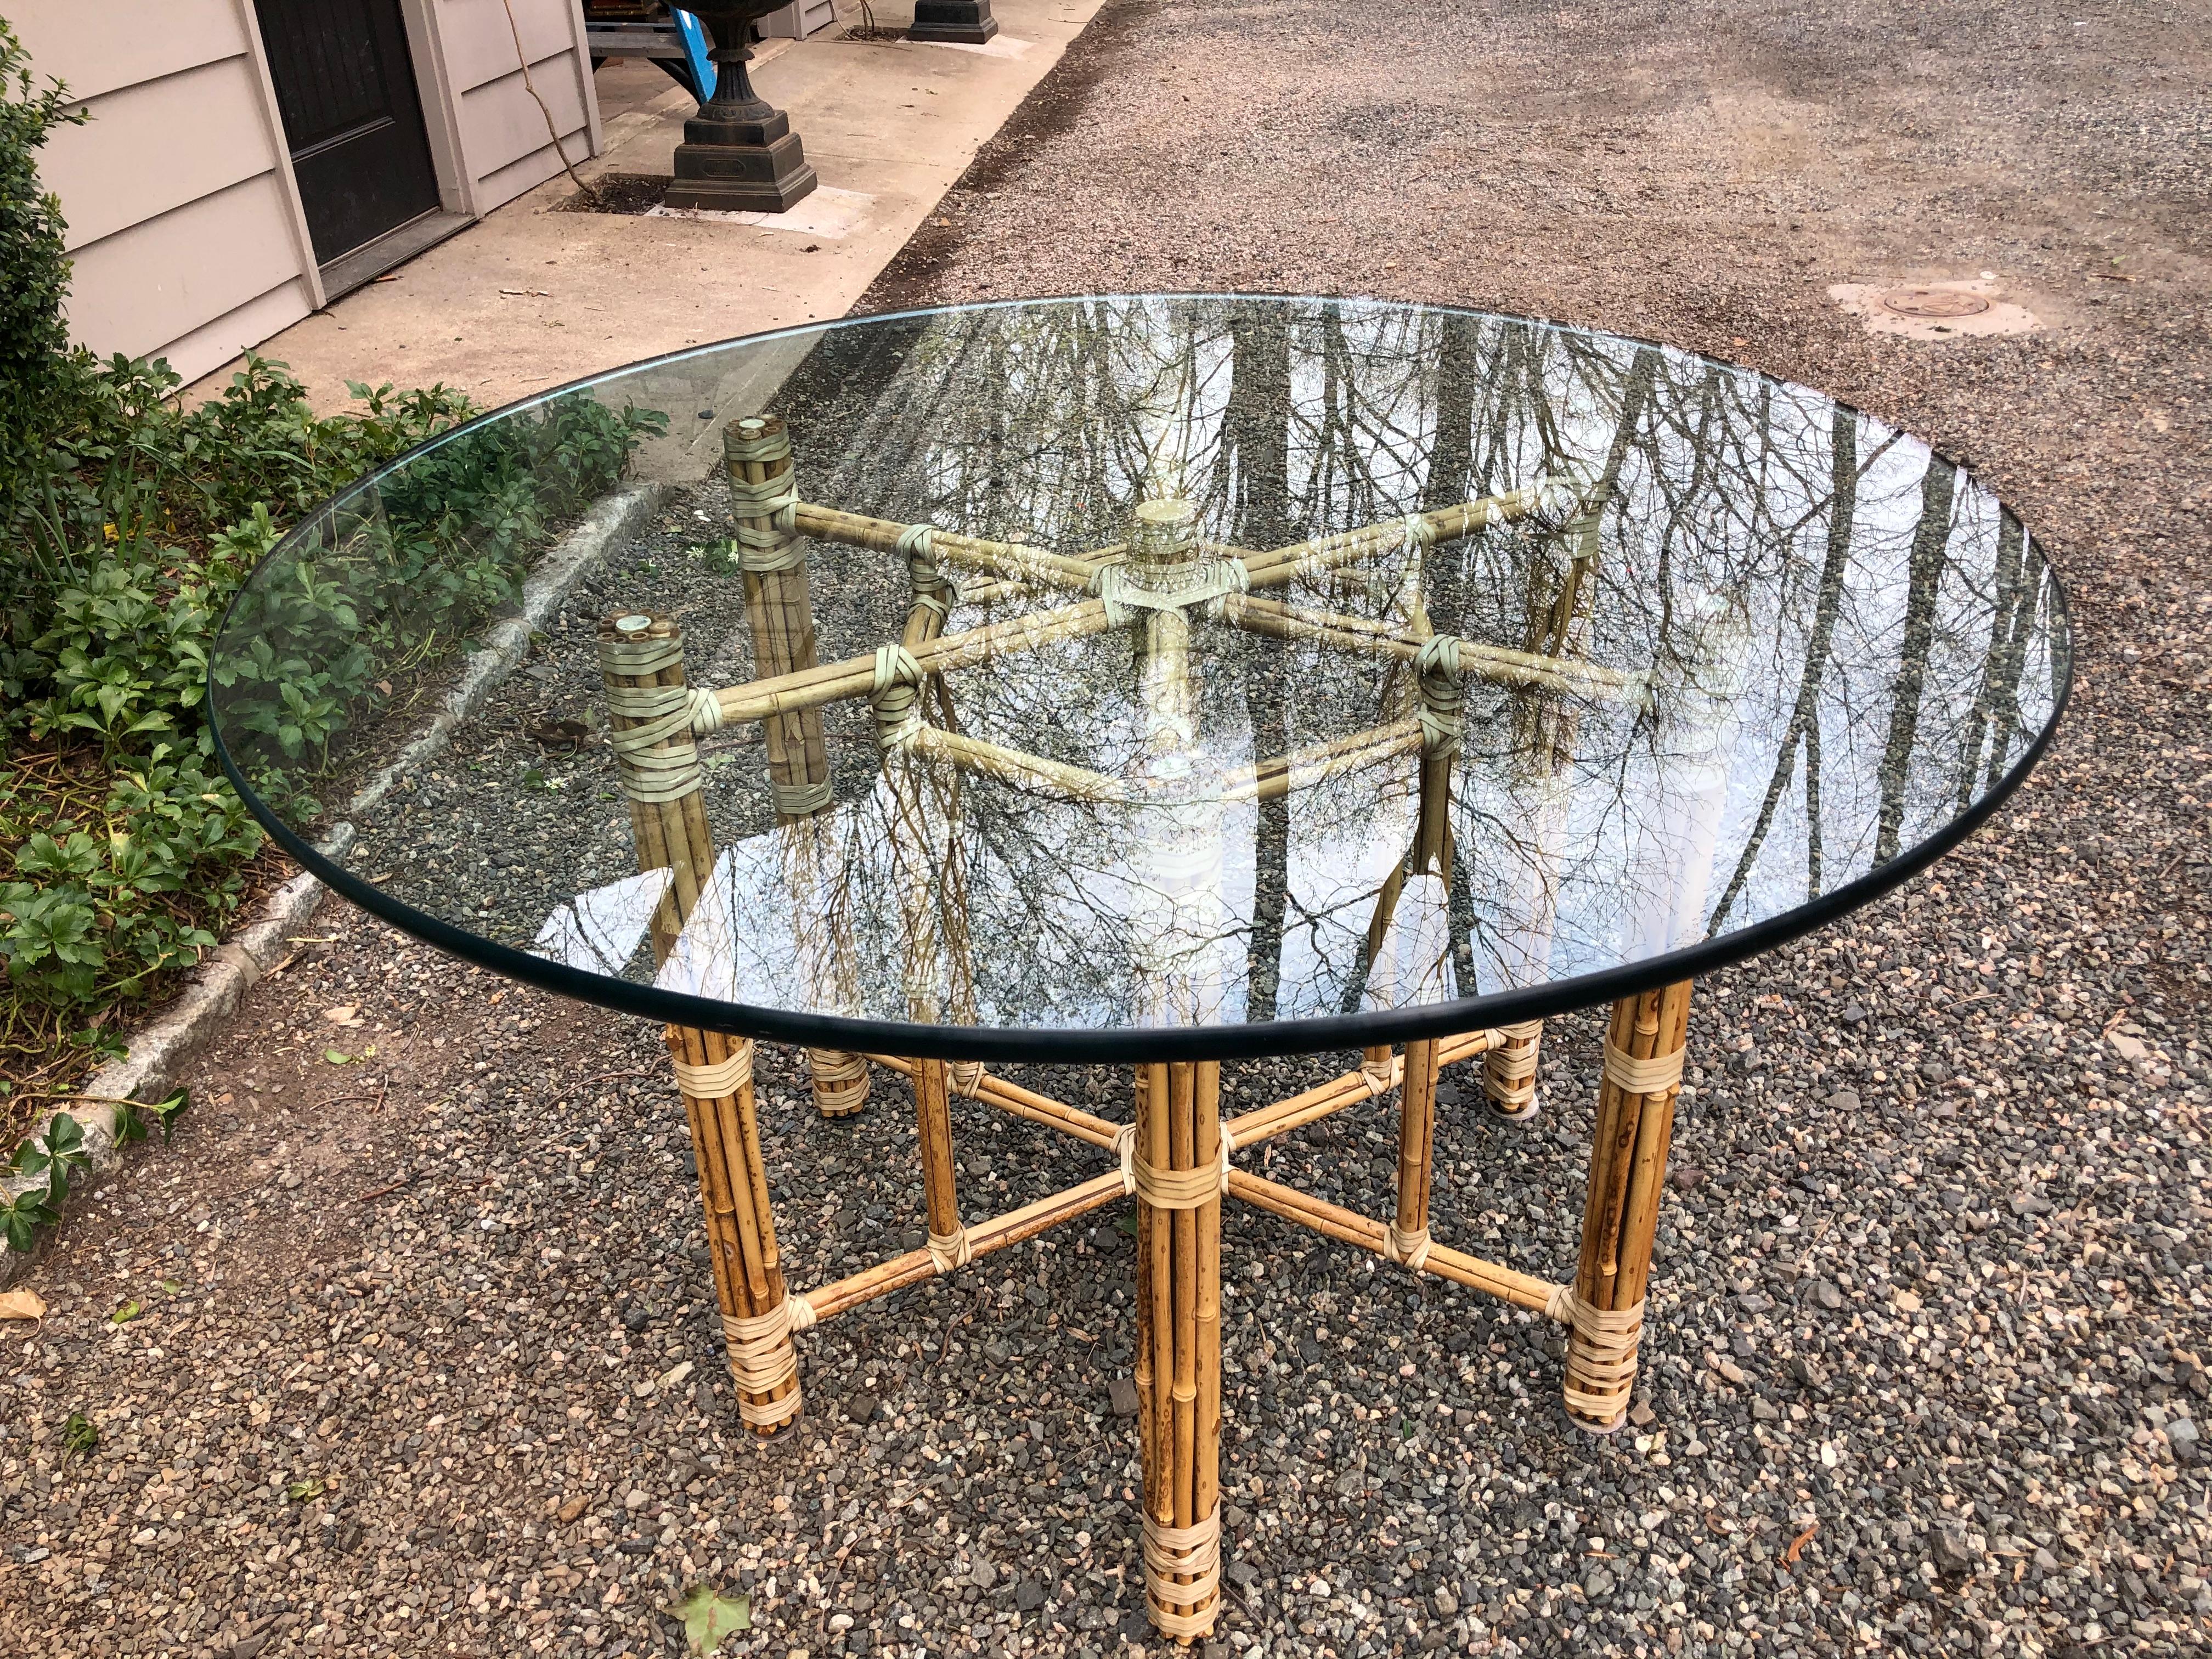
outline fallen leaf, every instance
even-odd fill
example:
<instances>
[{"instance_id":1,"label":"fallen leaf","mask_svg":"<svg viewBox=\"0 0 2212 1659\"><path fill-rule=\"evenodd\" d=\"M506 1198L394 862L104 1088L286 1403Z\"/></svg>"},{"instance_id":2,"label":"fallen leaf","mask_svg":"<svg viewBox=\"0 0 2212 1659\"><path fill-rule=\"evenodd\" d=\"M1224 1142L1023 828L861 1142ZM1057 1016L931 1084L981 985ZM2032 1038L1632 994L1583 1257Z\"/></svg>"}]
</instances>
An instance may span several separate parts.
<instances>
[{"instance_id":1,"label":"fallen leaf","mask_svg":"<svg viewBox=\"0 0 2212 1659\"><path fill-rule=\"evenodd\" d=\"M116 1309L109 1316L111 1324L118 1326L137 1317L142 1310L142 1305L137 1300L130 1300Z\"/></svg>"},{"instance_id":2,"label":"fallen leaf","mask_svg":"<svg viewBox=\"0 0 2212 1659\"><path fill-rule=\"evenodd\" d=\"M0 1320L39 1320L46 1313L46 1304L35 1293L26 1289L0 1293Z\"/></svg>"},{"instance_id":3,"label":"fallen leaf","mask_svg":"<svg viewBox=\"0 0 2212 1659\"><path fill-rule=\"evenodd\" d=\"M339 1026L357 1026L362 1024L358 1007L353 1005L342 1005L324 1010L322 1017L327 1021Z\"/></svg>"},{"instance_id":4,"label":"fallen leaf","mask_svg":"<svg viewBox=\"0 0 2212 1659\"><path fill-rule=\"evenodd\" d=\"M353 1057L333 1048L324 1050L322 1057L326 1062L335 1066L343 1066L351 1063Z\"/></svg>"},{"instance_id":5,"label":"fallen leaf","mask_svg":"<svg viewBox=\"0 0 2212 1659\"><path fill-rule=\"evenodd\" d=\"M1815 1519L1794 1538L1785 1552L1784 1560L1785 1565L1793 1565L1797 1563L1806 1545L1814 1538L1820 1529L1820 1522Z\"/></svg>"},{"instance_id":6,"label":"fallen leaf","mask_svg":"<svg viewBox=\"0 0 2212 1659\"><path fill-rule=\"evenodd\" d=\"M684 1602L666 1607L665 1610L684 1622L689 1650L695 1655L703 1656L718 1651L728 1635L751 1629L750 1596L744 1595L725 1599L705 1584L696 1585Z\"/></svg>"}]
</instances>

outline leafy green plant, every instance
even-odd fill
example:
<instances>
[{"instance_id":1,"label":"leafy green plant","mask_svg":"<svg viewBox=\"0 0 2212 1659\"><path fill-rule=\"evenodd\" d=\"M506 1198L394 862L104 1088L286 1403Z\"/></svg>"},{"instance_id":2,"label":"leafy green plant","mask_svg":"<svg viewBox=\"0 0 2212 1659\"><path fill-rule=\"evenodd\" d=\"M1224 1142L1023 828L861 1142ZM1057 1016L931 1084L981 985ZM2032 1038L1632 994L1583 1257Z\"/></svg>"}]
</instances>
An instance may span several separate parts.
<instances>
[{"instance_id":1,"label":"leafy green plant","mask_svg":"<svg viewBox=\"0 0 2212 1659\"><path fill-rule=\"evenodd\" d=\"M146 1120L149 1115L160 1129L165 1145L171 1136L176 1119L190 1107L191 1100L189 1091L180 1087L160 1102L119 1100L110 1102L114 1109L114 1136L118 1146L148 1139Z\"/></svg>"},{"instance_id":2,"label":"leafy green plant","mask_svg":"<svg viewBox=\"0 0 2212 1659\"><path fill-rule=\"evenodd\" d=\"M349 383L354 406L325 416L283 364L249 355L218 397L189 407L167 362L94 356L69 345L63 311L69 271L59 203L39 184L38 149L58 125L82 118L58 83L38 82L15 36L0 22L0 1153L117 1045L118 1016L199 959L245 898L263 836L216 766L207 706L214 682L262 780L300 811L399 678L460 641L517 592L532 556L561 524L622 477L639 441L666 423L657 412L611 410L580 394L472 431L454 430L478 412L459 392ZM50 1182L17 1167L15 1197L0 1196L0 1234L22 1249L65 1194L72 1167L65 1154ZM256 567L304 519L301 550L241 601L252 646L212 666L218 623ZM403 452L422 449L403 475L336 509L321 505ZM120 1107L118 1135L143 1138L149 1117L168 1133L182 1095L156 1107Z\"/></svg>"},{"instance_id":3,"label":"leafy green plant","mask_svg":"<svg viewBox=\"0 0 2212 1659\"><path fill-rule=\"evenodd\" d=\"M40 85L15 34L0 21L0 503L13 494L13 480L35 465L72 371L62 306L70 273L59 202L40 182L35 154L52 128L86 118L72 110L62 83L50 80Z\"/></svg>"},{"instance_id":4,"label":"leafy green plant","mask_svg":"<svg viewBox=\"0 0 2212 1659\"><path fill-rule=\"evenodd\" d=\"M57 1220L58 1213L48 1201L48 1189L43 1184L20 1193L12 1193L0 1187L0 1237L12 1251L27 1254L33 1248L36 1229Z\"/></svg>"},{"instance_id":5,"label":"leafy green plant","mask_svg":"<svg viewBox=\"0 0 2212 1659\"><path fill-rule=\"evenodd\" d=\"M684 1601L668 1605L663 1609L683 1624L688 1651L699 1656L718 1653L729 1636L752 1629L750 1597L744 1595L726 1598L708 1584L696 1584Z\"/></svg>"},{"instance_id":6,"label":"leafy green plant","mask_svg":"<svg viewBox=\"0 0 2212 1659\"><path fill-rule=\"evenodd\" d=\"M65 1460L88 1455L100 1444L100 1435L96 1425L82 1412L73 1411L65 1419L63 1433L63 1448Z\"/></svg>"},{"instance_id":7,"label":"leafy green plant","mask_svg":"<svg viewBox=\"0 0 2212 1659\"><path fill-rule=\"evenodd\" d=\"M72 1115L58 1112L49 1119L45 1129L20 1144L8 1165L10 1174L44 1178L46 1203L48 1207L57 1207L66 1198L75 1173L89 1166L82 1128Z\"/></svg>"}]
</instances>

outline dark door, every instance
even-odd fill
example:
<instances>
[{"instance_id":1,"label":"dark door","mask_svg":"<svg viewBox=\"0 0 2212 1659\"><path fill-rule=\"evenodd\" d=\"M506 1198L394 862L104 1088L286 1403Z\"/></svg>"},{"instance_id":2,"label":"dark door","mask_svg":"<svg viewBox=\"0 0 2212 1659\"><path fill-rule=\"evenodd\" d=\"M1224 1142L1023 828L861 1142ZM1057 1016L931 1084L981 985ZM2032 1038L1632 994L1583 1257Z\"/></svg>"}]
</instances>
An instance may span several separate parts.
<instances>
[{"instance_id":1,"label":"dark door","mask_svg":"<svg viewBox=\"0 0 2212 1659\"><path fill-rule=\"evenodd\" d=\"M295 176L318 262L325 264L390 230L440 207L438 191L398 0L256 0L259 22Z\"/></svg>"}]
</instances>

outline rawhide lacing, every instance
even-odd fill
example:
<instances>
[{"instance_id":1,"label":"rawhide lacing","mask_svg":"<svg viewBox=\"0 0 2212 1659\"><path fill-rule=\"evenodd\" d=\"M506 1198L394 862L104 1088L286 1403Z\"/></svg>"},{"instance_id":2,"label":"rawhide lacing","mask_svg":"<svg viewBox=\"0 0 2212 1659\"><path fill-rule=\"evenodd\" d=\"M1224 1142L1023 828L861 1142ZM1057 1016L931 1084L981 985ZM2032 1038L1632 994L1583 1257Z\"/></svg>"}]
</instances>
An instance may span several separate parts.
<instances>
[{"instance_id":1,"label":"rawhide lacing","mask_svg":"<svg viewBox=\"0 0 2212 1659\"><path fill-rule=\"evenodd\" d=\"M1430 1230L1426 1225L1412 1231L1402 1231L1393 1221L1386 1229L1383 1254L1388 1260L1403 1265L1414 1271L1421 1271L1426 1265L1433 1243Z\"/></svg>"},{"instance_id":2,"label":"rawhide lacing","mask_svg":"<svg viewBox=\"0 0 2212 1659\"><path fill-rule=\"evenodd\" d=\"M959 599L957 586L943 569L933 555L934 527L920 524L905 526L897 538L896 550L906 557L915 604L930 611L942 622Z\"/></svg>"},{"instance_id":3,"label":"rawhide lacing","mask_svg":"<svg viewBox=\"0 0 2212 1659\"><path fill-rule=\"evenodd\" d=\"M693 737L694 695L685 685L678 685L609 686L606 693L611 714L635 723L609 733L609 745L616 759L618 783L628 799L648 804L677 799L698 789L701 781L696 745ZM602 672L610 676L642 678L682 664L681 639L642 639L616 636L598 641Z\"/></svg>"},{"instance_id":4,"label":"rawhide lacing","mask_svg":"<svg viewBox=\"0 0 2212 1659\"><path fill-rule=\"evenodd\" d=\"M765 466L790 459L788 434L781 426L769 431L758 420L738 421L724 429L724 446L740 550L739 566L750 574L764 574L799 568L804 556L794 532L798 498L795 468L756 481L741 477L739 468L744 463L758 462Z\"/></svg>"},{"instance_id":5,"label":"rawhide lacing","mask_svg":"<svg viewBox=\"0 0 2212 1659\"><path fill-rule=\"evenodd\" d=\"M734 1098L753 1084L755 1046L750 1039L737 1039L729 1056L722 1061L694 1066L680 1060L672 1063L681 1091L690 1099L702 1101Z\"/></svg>"},{"instance_id":6,"label":"rawhide lacing","mask_svg":"<svg viewBox=\"0 0 2212 1659\"><path fill-rule=\"evenodd\" d=\"M1121 1125L1113 1144L1121 1164L1124 1192L1156 1208L1176 1210L1197 1209L1227 1193L1235 1139L1224 1125L1219 1130L1219 1153L1213 1162L1186 1170L1161 1169L1139 1158L1136 1150L1136 1125Z\"/></svg>"},{"instance_id":7,"label":"rawhide lacing","mask_svg":"<svg viewBox=\"0 0 2212 1659\"><path fill-rule=\"evenodd\" d=\"M969 1265L973 1260L972 1245L964 1225L946 1235L932 1231L927 1236L927 1249L939 1274L949 1274L958 1267Z\"/></svg>"},{"instance_id":8,"label":"rawhide lacing","mask_svg":"<svg viewBox=\"0 0 2212 1659\"><path fill-rule=\"evenodd\" d=\"M796 1386L781 1399L755 1402L744 1397L747 1395L766 1395L787 1382L797 1383L797 1355L790 1339L793 1333L811 1328L817 1322L814 1309L803 1297L788 1296L763 1315L751 1316L723 1315L722 1321L732 1375L740 1392L739 1407L741 1419L755 1426L769 1426L786 1421L801 1408L801 1392Z\"/></svg>"},{"instance_id":9,"label":"rawhide lacing","mask_svg":"<svg viewBox=\"0 0 2212 1659\"><path fill-rule=\"evenodd\" d=\"M817 1109L826 1116L845 1116L858 1111L869 1097L871 1075L867 1060L861 1054L810 1047L804 1049L809 1062L812 1091Z\"/></svg>"},{"instance_id":10,"label":"rawhide lacing","mask_svg":"<svg viewBox=\"0 0 2212 1659\"><path fill-rule=\"evenodd\" d=\"M877 723L879 744L886 752L905 747L925 726L918 700L922 674L918 660L902 643L880 646L874 654L873 678L870 698Z\"/></svg>"},{"instance_id":11,"label":"rawhide lacing","mask_svg":"<svg viewBox=\"0 0 2212 1659\"><path fill-rule=\"evenodd\" d=\"M1571 1413L1597 1425L1609 1427L1620 1419L1632 1391L1645 1304L1642 1299L1624 1310L1603 1310L1581 1300L1571 1285L1558 1285L1549 1293L1545 1310L1547 1316L1569 1326L1569 1348L1564 1398Z\"/></svg>"},{"instance_id":12,"label":"rawhide lacing","mask_svg":"<svg viewBox=\"0 0 2212 1659\"><path fill-rule=\"evenodd\" d=\"M1534 1079L1540 1058L1536 1040L1541 1036L1542 1021L1532 1020L1496 1028L1497 1042L1484 1055L1485 1091L1495 1108L1507 1116L1516 1116L1527 1109L1534 1098Z\"/></svg>"},{"instance_id":13,"label":"rawhide lacing","mask_svg":"<svg viewBox=\"0 0 2212 1659\"><path fill-rule=\"evenodd\" d=\"M1643 1095L1661 1094L1678 1085L1682 1076L1686 1049L1678 1048L1670 1053L1639 1060L1615 1046L1608 1036L1603 1046L1603 1076L1626 1093Z\"/></svg>"},{"instance_id":14,"label":"rawhide lacing","mask_svg":"<svg viewBox=\"0 0 2212 1659\"><path fill-rule=\"evenodd\" d=\"M1170 1639L1205 1635L1212 1631L1219 1613L1221 1510L1218 1504L1207 1518L1182 1529L1160 1522L1147 1510L1142 1521L1142 1548L1152 1622ZM1196 1611L1182 1614L1170 1610L1170 1604L1194 1607ZM1190 1579L1186 1584L1172 1582L1178 1577Z\"/></svg>"},{"instance_id":15,"label":"rawhide lacing","mask_svg":"<svg viewBox=\"0 0 2212 1659\"><path fill-rule=\"evenodd\" d=\"M1420 706L1419 714L1425 753L1456 756L1462 744L1464 679L1460 663L1460 640L1455 636L1438 634L1423 641L1414 659Z\"/></svg>"}]
</instances>

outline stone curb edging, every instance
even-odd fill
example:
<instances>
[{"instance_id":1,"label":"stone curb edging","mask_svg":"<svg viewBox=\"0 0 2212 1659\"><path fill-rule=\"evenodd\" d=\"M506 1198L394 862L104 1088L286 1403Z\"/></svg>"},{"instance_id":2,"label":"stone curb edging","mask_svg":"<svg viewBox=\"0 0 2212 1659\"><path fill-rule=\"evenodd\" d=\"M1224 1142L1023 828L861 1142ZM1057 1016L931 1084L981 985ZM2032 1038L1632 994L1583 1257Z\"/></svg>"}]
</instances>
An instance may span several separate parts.
<instances>
[{"instance_id":1,"label":"stone curb edging","mask_svg":"<svg viewBox=\"0 0 2212 1659\"><path fill-rule=\"evenodd\" d=\"M43 1112L31 1133L41 1135L54 1115L66 1111L82 1127L90 1170L102 1175L121 1164L115 1101L155 1101L172 1091L185 1067L218 1034L252 986L284 958L297 931L312 917L325 890L313 875L301 872L268 896L254 920L227 938L194 972L178 998L129 1034L126 1058L106 1065L86 1083L81 1095ZM428 723L396 757L364 784L317 851L343 857L356 839L354 818L378 805L398 782L447 747L455 730L526 657L532 635L562 607L608 545L630 534L664 498L665 485L635 482L601 501L550 550L527 580L516 612L495 621ZM40 1259L57 1228L48 1227L29 1255L0 1249L0 1291L16 1284ZM0 1189L13 1196L40 1182L19 1176L0 1176Z\"/></svg>"}]
</instances>

